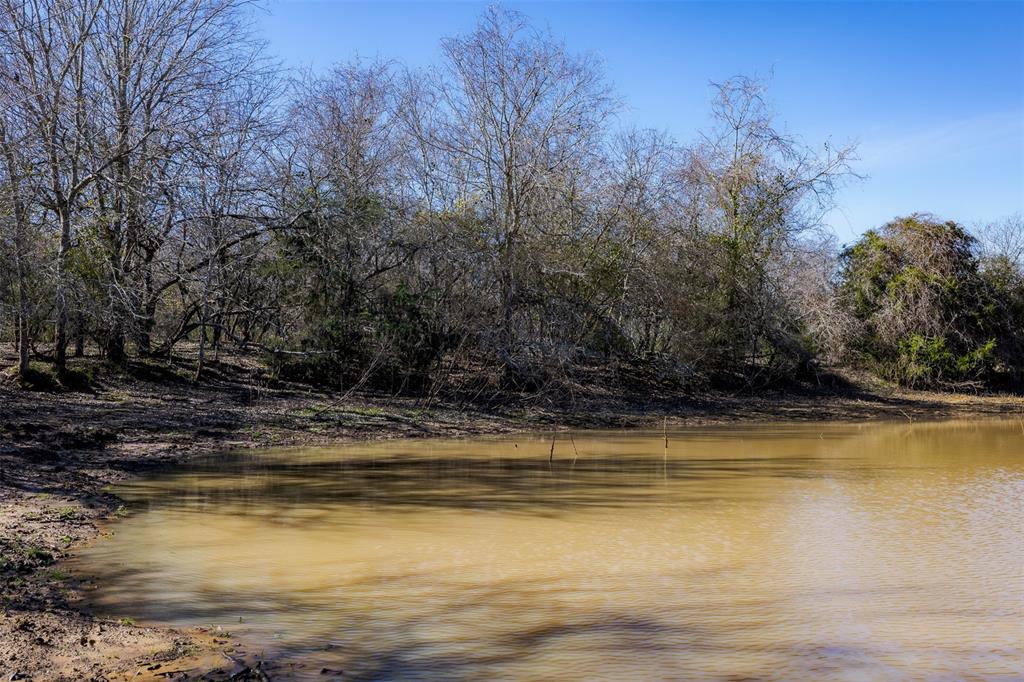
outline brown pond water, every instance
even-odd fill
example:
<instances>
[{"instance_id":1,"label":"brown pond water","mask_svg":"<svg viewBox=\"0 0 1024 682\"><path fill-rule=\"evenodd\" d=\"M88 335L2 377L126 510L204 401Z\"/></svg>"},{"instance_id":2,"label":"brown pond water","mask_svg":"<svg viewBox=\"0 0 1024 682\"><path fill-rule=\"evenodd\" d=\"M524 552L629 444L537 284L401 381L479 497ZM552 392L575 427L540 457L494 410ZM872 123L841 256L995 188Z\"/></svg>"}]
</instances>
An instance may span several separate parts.
<instances>
[{"instance_id":1,"label":"brown pond water","mask_svg":"<svg viewBox=\"0 0 1024 682\"><path fill-rule=\"evenodd\" d=\"M553 462L549 460L551 436L457 441L401 441L318 449L265 451L209 458L174 473L139 480L117 491L134 502L135 513L79 557L75 570L97 576L96 606L106 614L159 623L221 626L273 661L274 679L326 679L320 668L344 669L343 679L416 680L1024 679L1024 426L1020 420L915 424L732 426L670 431L667 452L662 434L651 432L588 432L557 436Z\"/></svg>"}]
</instances>

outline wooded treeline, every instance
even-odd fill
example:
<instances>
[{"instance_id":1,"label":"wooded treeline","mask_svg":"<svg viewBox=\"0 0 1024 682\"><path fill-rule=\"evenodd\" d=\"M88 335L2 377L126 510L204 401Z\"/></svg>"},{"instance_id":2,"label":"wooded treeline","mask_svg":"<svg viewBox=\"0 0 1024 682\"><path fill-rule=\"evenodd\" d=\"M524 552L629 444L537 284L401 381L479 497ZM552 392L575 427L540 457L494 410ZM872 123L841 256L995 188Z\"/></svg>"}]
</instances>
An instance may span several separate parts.
<instances>
[{"instance_id":1,"label":"wooded treeline","mask_svg":"<svg viewBox=\"0 0 1024 682\"><path fill-rule=\"evenodd\" d=\"M853 146L809 146L774 123L761 83L738 77L713 88L712 126L684 145L659 132L629 127L596 59L577 55L515 13L492 8L472 33L442 41L443 64L422 72L386 62L354 62L297 77L279 71L247 29L246 0L0 0L0 337L16 345L23 375L32 359L52 362L62 375L69 356L97 346L111 363L134 355L165 358L187 346L199 378L214 352L262 352L281 375L322 384L436 391L453 384L500 390L538 390L587 380L649 380L686 387L709 383L756 385L816 373L821 364L865 365L887 378L911 386L1020 385L1024 363L1024 229L1019 215L972 233L924 214L897 219L841 251L822 227L840 184L855 177Z\"/></svg>"}]
</instances>

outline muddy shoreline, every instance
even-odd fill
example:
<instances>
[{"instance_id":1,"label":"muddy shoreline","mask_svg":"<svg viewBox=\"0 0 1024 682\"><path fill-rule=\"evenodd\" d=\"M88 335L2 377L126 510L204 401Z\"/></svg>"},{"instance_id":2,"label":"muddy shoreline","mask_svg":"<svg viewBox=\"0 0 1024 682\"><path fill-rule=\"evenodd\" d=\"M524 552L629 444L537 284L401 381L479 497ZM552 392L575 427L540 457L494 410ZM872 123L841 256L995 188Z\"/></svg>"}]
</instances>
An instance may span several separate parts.
<instances>
[{"instance_id":1,"label":"muddy shoreline","mask_svg":"<svg viewBox=\"0 0 1024 682\"><path fill-rule=\"evenodd\" d=\"M659 400L603 394L578 397L575 401L513 400L497 406L366 394L342 397L296 385L269 385L240 365L200 385L163 378L106 377L84 393L31 392L0 386L0 679L65 680L269 679L257 659L240 651L230 634L199 629L176 630L102 618L86 608L91 582L63 571L61 562L106 531L105 523L127 512L109 486L134 476L224 449L289 445L309 445L358 440L409 437L460 437L511 432L600 427L680 426L744 421L867 420L913 420L1024 415L1024 396L982 396L895 391L876 386L847 386L841 389L801 388L792 391L751 394L716 393Z\"/></svg>"}]
</instances>

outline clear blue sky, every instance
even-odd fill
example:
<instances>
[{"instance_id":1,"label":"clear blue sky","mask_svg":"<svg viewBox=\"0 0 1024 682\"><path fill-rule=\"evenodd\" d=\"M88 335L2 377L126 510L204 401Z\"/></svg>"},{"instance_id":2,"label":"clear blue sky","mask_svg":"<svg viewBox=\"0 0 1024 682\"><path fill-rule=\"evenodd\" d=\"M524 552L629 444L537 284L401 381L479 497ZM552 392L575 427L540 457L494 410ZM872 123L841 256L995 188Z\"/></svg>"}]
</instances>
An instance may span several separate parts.
<instances>
[{"instance_id":1,"label":"clear blue sky","mask_svg":"<svg viewBox=\"0 0 1024 682\"><path fill-rule=\"evenodd\" d=\"M858 141L861 159L855 168L869 177L850 186L840 195L840 209L828 219L842 242L897 215L926 210L969 225L1024 210L1024 2L642 3L584 2L539 3L504 2L563 39L571 51L592 53L603 59L607 75L628 106L623 116L638 125L666 130L682 142L694 140L696 130L707 125L709 84L737 74L771 76L770 97L786 128L812 143ZM320 69L355 56L391 58L414 67L438 62L441 37L470 31L486 2L347 2L339 0L267 0L266 10L256 14L257 30L269 43L269 50L289 66Z\"/></svg>"}]
</instances>

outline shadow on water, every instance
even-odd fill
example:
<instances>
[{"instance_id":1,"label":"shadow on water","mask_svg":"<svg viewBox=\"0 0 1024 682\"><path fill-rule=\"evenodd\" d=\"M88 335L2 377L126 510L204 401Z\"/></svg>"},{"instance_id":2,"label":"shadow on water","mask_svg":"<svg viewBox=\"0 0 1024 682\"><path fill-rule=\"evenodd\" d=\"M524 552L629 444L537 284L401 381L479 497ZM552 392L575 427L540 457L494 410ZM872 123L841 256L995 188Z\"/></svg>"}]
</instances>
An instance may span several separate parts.
<instances>
[{"instance_id":1,"label":"shadow on water","mask_svg":"<svg viewBox=\"0 0 1024 682\"><path fill-rule=\"evenodd\" d=\"M682 493L687 504L723 499L719 482L747 478L852 478L879 474L877 464L869 473L847 463L842 468L830 461L812 457L793 457L780 460L757 458L661 460L640 456L552 462L540 457L501 460L404 458L368 461L298 462L253 463L242 460L206 462L181 475L148 482L143 489L127 489L127 496L144 507L168 507L199 511L231 505L234 512L263 514L280 507L316 508L355 505L394 510L431 508L482 509L543 514L581 507L611 508L644 503L661 503ZM727 494L739 497L752 492L736 485Z\"/></svg>"},{"instance_id":2,"label":"shadow on water","mask_svg":"<svg viewBox=\"0 0 1024 682\"><path fill-rule=\"evenodd\" d=\"M569 443L562 436L557 458L549 458L548 442L534 438L521 449L509 441L450 442L437 450L400 444L375 446L351 453L348 449L325 450L316 457L290 450L257 457L249 453L208 457L186 468L121 488L122 496L142 504L201 510L230 503L234 513L263 513L276 507L359 505L396 510L425 508L488 509L542 514L582 507L613 507L659 501L682 492L687 503L699 503L704 488L716 491L706 499L719 499L723 481L778 479L870 480L910 466L934 467L936 455L950 451L967 453L970 462L981 463L987 457L1024 456L1023 423L991 422L982 429L975 423L880 424L865 429L825 425L769 429L749 427L672 435L672 450L663 457L661 434L642 433ZM751 493L742 485L729 486L727 494L741 496ZM589 451L590 446L603 448L598 455Z\"/></svg>"},{"instance_id":3,"label":"shadow on water","mask_svg":"<svg viewBox=\"0 0 1024 682\"><path fill-rule=\"evenodd\" d=\"M1019 424L992 427L883 425L871 429L743 431L723 437L674 441L670 453L656 434L563 443L553 459L549 441L389 446L212 457L181 471L144 480L123 489L142 513L125 521L116 538L95 546L90 571L106 586L104 612L160 622L221 625L240 632L268 660L275 679L318 678L319 667L342 670L352 680L422 680L531 679L556 674L567 679L820 679L844 675L894 680L910 670L953 679L972 669L1020 672L1019 603L1007 587L1020 572L1024 446Z\"/></svg>"},{"instance_id":4,"label":"shadow on water","mask_svg":"<svg viewBox=\"0 0 1024 682\"><path fill-rule=\"evenodd\" d=\"M667 605L660 611L642 615L608 606L569 607L544 598L558 589L540 580L505 580L486 585L463 585L458 598L427 608L422 604L411 610L387 608L346 611L343 604L311 606L296 595L257 592L200 590L194 602L149 603L149 617L168 620L185 618L198 623L232 622L241 612L247 623L286 612L303 625L293 634L277 623L274 632L254 636L269 673L281 673L281 679L303 678L302 671L326 669L343 671L346 680L470 680L526 677L546 669L546 657L552 652L572 651L579 667L562 660L559 669L592 678L617 679L615 669L591 670L592 661L629 661L630 675L644 676L646 661L650 661L650 675L662 677L670 670L672 679L718 679L720 661L748 660L746 679L835 674L853 669L886 672L883 662L893 649L855 641L837 641L822 633L820 640L767 641L759 634L774 614L804 599L824 600L853 596L866 600L912 598L915 588L862 588L852 595L850 590L810 590L780 598L738 601L729 595L707 596L692 603ZM150 577L127 569L105 576L117 581L124 605L152 598ZM471 633L454 642L432 637L432 630L453 623L476 623ZM441 576L423 574L382 577L379 582L408 582L412 587L445 582ZM696 574L675 576L681 584L694 579L707 580L738 567L722 567ZM336 611L324 618L324 609Z\"/></svg>"}]
</instances>

